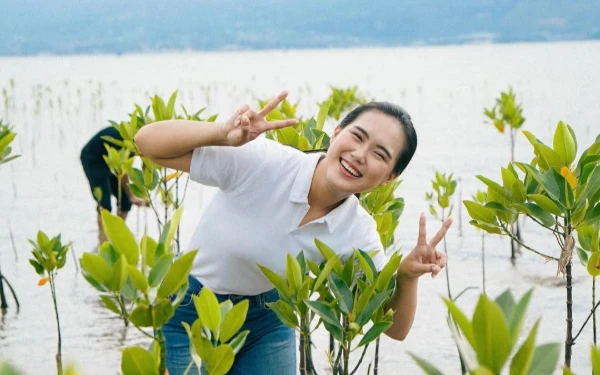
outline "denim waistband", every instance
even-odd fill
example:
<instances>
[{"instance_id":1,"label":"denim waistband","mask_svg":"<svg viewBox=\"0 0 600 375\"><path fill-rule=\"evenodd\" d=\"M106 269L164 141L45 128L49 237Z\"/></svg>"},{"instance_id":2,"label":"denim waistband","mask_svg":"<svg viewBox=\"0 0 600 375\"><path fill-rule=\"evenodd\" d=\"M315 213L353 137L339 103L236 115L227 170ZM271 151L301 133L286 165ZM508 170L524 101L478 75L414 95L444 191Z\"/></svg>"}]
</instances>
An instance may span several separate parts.
<instances>
[{"instance_id":1,"label":"denim waistband","mask_svg":"<svg viewBox=\"0 0 600 375\"><path fill-rule=\"evenodd\" d=\"M249 300L249 306L251 307L256 306L261 307L265 307L265 304L269 302L275 302L279 299L279 295L276 289L272 289L268 291L257 295L246 296L248 295L226 294L215 294L219 302L222 302L226 300L231 300L235 304L245 299ZM189 283L189 287L193 294L198 295L203 287L203 284L194 276L190 275L188 279Z\"/></svg>"}]
</instances>

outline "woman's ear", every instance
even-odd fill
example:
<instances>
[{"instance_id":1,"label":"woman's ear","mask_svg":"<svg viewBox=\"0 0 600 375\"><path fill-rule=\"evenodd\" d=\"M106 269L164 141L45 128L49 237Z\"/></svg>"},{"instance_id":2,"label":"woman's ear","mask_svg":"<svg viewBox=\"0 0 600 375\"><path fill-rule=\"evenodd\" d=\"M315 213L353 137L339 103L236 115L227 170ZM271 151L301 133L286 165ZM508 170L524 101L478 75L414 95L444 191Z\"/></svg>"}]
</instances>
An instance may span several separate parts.
<instances>
[{"instance_id":1,"label":"woman's ear","mask_svg":"<svg viewBox=\"0 0 600 375\"><path fill-rule=\"evenodd\" d=\"M397 178L401 174L395 173L391 173L389 177L380 184L382 186L386 185L390 182Z\"/></svg>"},{"instance_id":2,"label":"woman's ear","mask_svg":"<svg viewBox=\"0 0 600 375\"><path fill-rule=\"evenodd\" d=\"M338 123L334 129L334 130L331 137L331 141L333 141L335 137L339 134L342 129Z\"/></svg>"}]
</instances>

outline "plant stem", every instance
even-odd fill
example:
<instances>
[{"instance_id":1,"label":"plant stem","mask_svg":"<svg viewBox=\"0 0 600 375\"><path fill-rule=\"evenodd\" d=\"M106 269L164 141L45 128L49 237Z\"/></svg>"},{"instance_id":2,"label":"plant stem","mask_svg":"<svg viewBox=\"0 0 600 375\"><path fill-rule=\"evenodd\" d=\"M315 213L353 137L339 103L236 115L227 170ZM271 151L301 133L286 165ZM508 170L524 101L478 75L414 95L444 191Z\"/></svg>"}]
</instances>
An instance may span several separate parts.
<instances>
[{"instance_id":1,"label":"plant stem","mask_svg":"<svg viewBox=\"0 0 600 375\"><path fill-rule=\"evenodd\" d=\"M1 309L5 309L8 308L8 304L7 303L3 286L3 280L4 278L0 269L0 307Z\"/></svg>"},{"instance_id":2,"label":"plant stem","mask_svg":"<svg viewBox=\"0 0 600 375\"><path fill-rule=\"evenodd\" d=\"M450 283L449 270L448 263L446 263L445 270L446 279L447 283L447 290L448 298L452 301L452 297ZM448 256L447 246L446 237L444 235L443 241L445 255ZM445 213L443 209L442 210L442 224L445 220Z\"/></svg>"},{"instance_id":3,"label":"plant stem","mask_svg":"<svg viewBox=\"0 0 600 375\"><path fill-rule=\"evenodd\" d=\"M52 272L48 272L51 291L54 307L56 320L57 324L58 338L58 350L56 355L57 367L57 371L58 375L63 375L62 360L62 355L61 348L62 344L61 335L60 323L56 296L54 280L54 276Z\"/></svg>"},{"instance_id":4,"label":"plant stem","mask_svg":"<svg viewBox=\"0 0 600 375\"><path fill-rule=\"evenodd\" d=\"M572 276L571 272L572 262L569 262L566 267L566 275L567 283L566 287L567 291L567 328L565 344L565 361L564 365L569 368L571 364L572 351L572 347L574 343L572 332L573 328L572 305Z\"/></svg>"},{"instance_id":5,"label":"plant stem","mask_svg":"<svg viewBox=\"0 0 600 375\"><path fill-rule=\"evenodd\" d=\"M376 340L375 354L374 363L374 375L378 375L378 369L379 355L380 337L378 336Z\"/></svg>"},{"instance_id":6,"label":"plant stem","mask_svg":"<svg viewBox=\"0 0 600 375\"><path fill-rule=\"evenodd\" d=\"M597 340L597 328L596 324L595 303L595 277L593 277L592 294L592 305L593 333L593 340L594 346L596 346Z\"/></svg>"},{"instance_id":7,"label":"plant stem","mask_svg":"<svg viewBox=\"0 0 600 375\"><path fill-rule=\"evenodd\" d=\"M484 243L485 238L485 234L486 233L482 232L482 246L481 250L482 256L482 280L483 292L485 296L486 294L486 286L485 267L485 254L484 247L485 241Z\"/></svg>"},{"instance_id":8,"label":"plant stem","mask_svg":"<svg viewBox=\"0 0 600 375\"><path fill-rule=\"evenodd\" d=\"M155 330L156 340L157 341L160 349L160 357L159 374L165 374L166 368L166 344L162 329L163 328L159 328Z\"/></svg>"},{"instance_id":9,"label":"plant stem","mask_svg":"<svg viewBox=\"0 0 600 375\"><path fill-rule=\"evenodd\" d=\"M358 362L356 366L350 374L350 375L354 375L355 373L358 369L363 360L366 353L367 347L368 349L369 344L366 344L360 357Z\"/></svg>"},{"instance_id":10,"label":"plant stem","mask_svg":"<svg viewBox=\"0 0 600 375\"><path fill-rule=\"evenodd\" d=\"M19 311L20 307L20 305L18 299L14 290L8 280L0 273L0 284L2 284L2 281L4 281L7 285L8 286L15 301L17 306L17 312ZM1 289L1 285L0 286Z\"/></svg>"},{"instance_id":11,"label":"plant stem","mask_svg":"<svg viewBox=\"0 0 600 375\"><path fill-rule=\"evenodd\" d=\"M501 226L504 230L505 234L509 236L509 237L517 242L523 247L528 250L532 251L534 253L543 257L547 260L551 260L558 261L559 259L548 255L534 249L526 245L514 236L504 224L501 224Z\"/></svg>"},{"instance_id":12,"label":"plant stem","mask_svg":"<svg viewBox=\"0 0 600 375\"><path fill-rule=\"evenodd\" d=\"M590 312L588 316L581 327L578 332L572 340L573 344L575 344L575 342L581 333L591 317L595 314L595 310L600 306L600 301L598 301Z\"/></svg>"}]
</instances>

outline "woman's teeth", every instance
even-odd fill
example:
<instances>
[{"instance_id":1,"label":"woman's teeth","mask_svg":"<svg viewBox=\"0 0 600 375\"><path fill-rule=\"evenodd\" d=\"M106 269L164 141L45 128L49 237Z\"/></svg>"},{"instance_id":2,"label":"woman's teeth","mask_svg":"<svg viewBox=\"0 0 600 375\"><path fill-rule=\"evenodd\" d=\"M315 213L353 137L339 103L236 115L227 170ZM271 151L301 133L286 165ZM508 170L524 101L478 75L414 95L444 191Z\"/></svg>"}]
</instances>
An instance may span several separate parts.
<instances>
[{"instance_id":1,"label":"woman's teeth","mask_svg":"<svg viewBox=\"0 0 600 375\"><path fill-rule=\"evenodd\" d=\"M361 177L361 174L355 169L350 166L345 160L341 159L340 163L344 168L347 171L352 175L355 177Z\"/></svg>"}]
</instances>

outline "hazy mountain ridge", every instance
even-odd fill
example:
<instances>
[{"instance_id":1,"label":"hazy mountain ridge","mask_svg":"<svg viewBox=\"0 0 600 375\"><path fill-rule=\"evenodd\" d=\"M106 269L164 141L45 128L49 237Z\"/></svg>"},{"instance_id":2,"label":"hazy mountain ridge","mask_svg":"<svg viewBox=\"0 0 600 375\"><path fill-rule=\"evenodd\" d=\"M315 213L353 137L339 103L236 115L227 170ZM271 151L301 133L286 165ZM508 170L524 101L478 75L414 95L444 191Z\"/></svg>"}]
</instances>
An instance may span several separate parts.
<instances>
[{"instance_id":1,"label":"hazy mountain ridge","mask_svg":"<svg viewBox=\"0 0 600 375\"><path fill-rule=\"evenodd\" d=\"M98 3L89 0L42 2L35 0L22 0L15 2L0 0L4 15L0 31L0 55L62 54L83 53L118 53L172 50L206 50L320 48L371 45L454 44L485 42L580 40L600 38L600 2L585 1L503 0L458 0L452 3L441 0L407 1L381 0L372 2L347 0L290 0L285 2L270 0L255 0L245 3L235 0L205 0L168 3L156 0L135 0L128 2L105 0L98 9Z\"/></svg>"}]
</instances>

